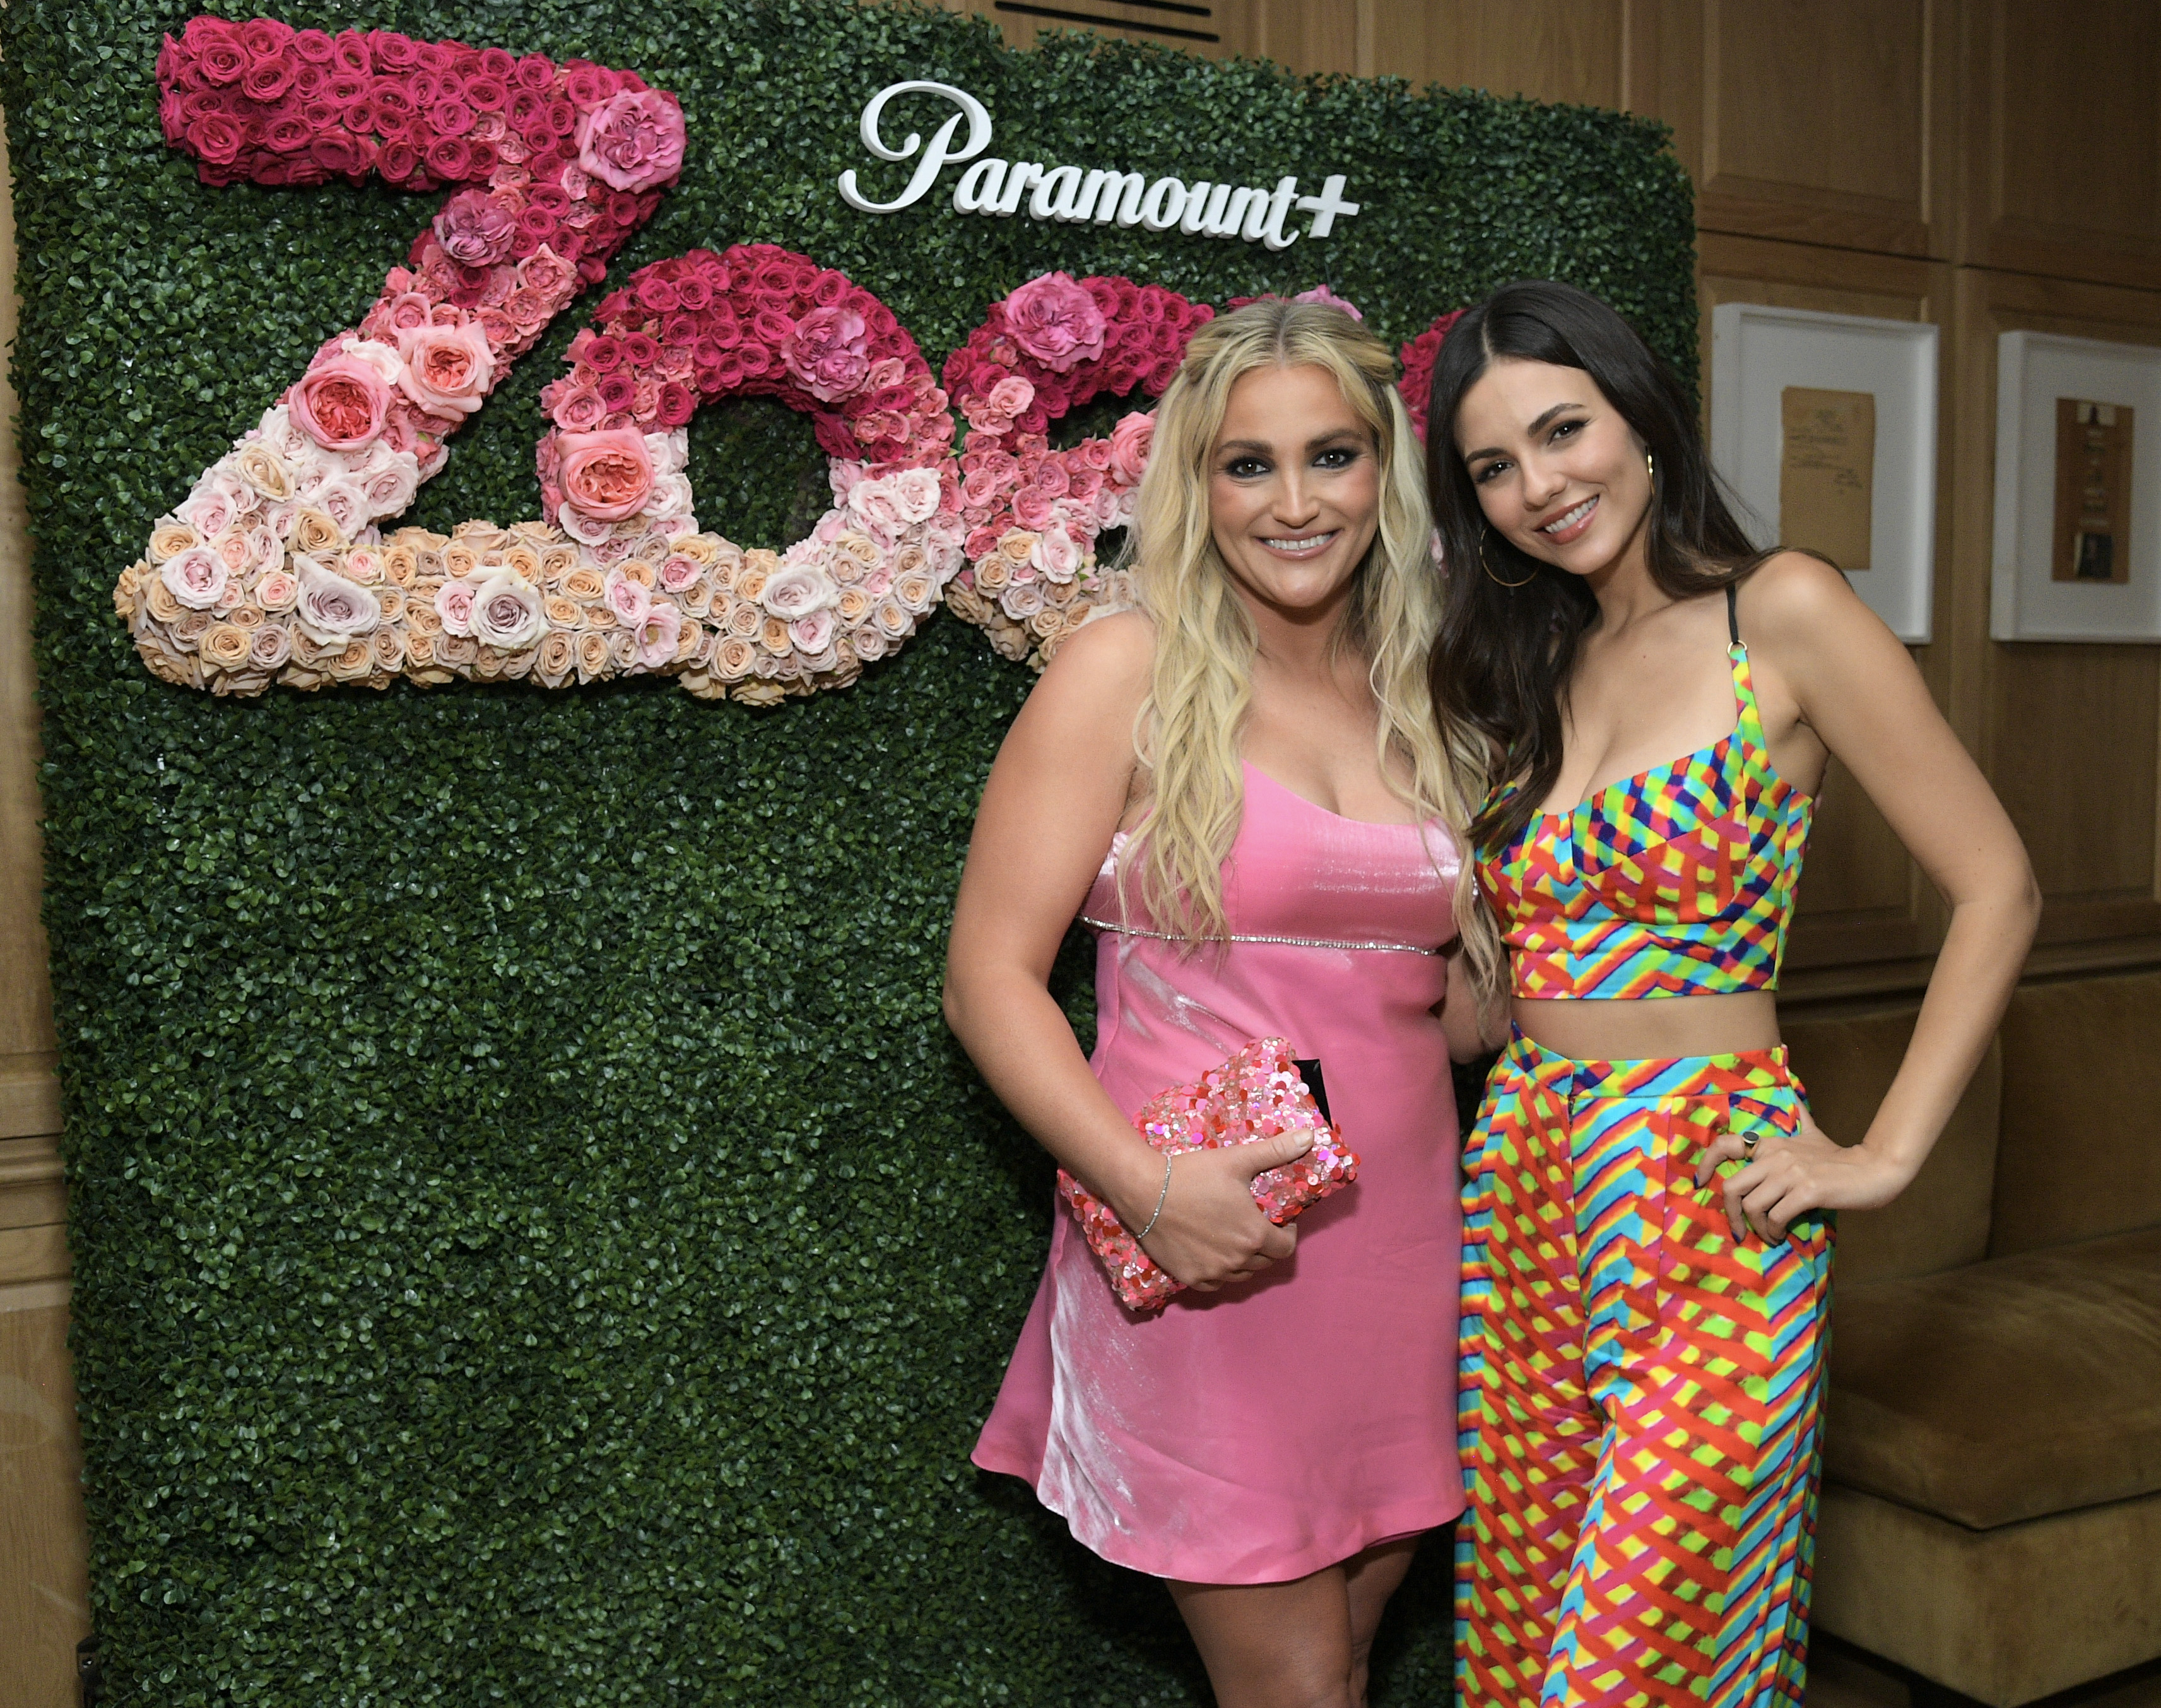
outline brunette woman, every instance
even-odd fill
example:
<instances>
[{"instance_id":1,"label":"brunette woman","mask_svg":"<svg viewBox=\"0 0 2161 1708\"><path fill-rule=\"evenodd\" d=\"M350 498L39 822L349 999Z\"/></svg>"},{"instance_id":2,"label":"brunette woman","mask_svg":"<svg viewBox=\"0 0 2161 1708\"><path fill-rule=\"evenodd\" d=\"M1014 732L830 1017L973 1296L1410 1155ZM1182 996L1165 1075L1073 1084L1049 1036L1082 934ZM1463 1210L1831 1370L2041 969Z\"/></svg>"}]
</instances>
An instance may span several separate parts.
<instances>
[{"instance_id":1,"label":"brunette woman","mask_svg":"<svg viewBox=\"0 0 2161 1708\"><path fill-rule=\"evenodd\" d=\"M1755 552L1718 495L1685 391L1616 313L1570 286L1531 282L1506 287L1456 323L1437 361L1429 420L1429 480L1450 570L1433 696L1455 750L1486 765L1492 793L1471 829L1480 884L1508 944L1509 1040L1468 1147L1461 1391L1470 1509L1459 1529L1459 1695L1464 1704L1799 1704L1803 1689L1833 1211L1882 1205L1913 1179L1986 1049L2021 967L2039 904L2021 842L1899 643L1824 560L1794 551ZM1868 1130L1836 1144L1814 1125L1780 1044L1773 998L1814 801L1836 754L1950 903L1950 922L1903 1065Z\"/></svg>"},{"instance_id":2,"label":"brunette woman","mask_svg":"<svg viewBox=\"0 0 2161 1708\"><path fill-rule=\"evenodd\" d=\"M1471 899L1449 825L1462 823L1466 780L1450 775L1429 700L1424 659L1440 618L1417 450L1384 346L1337 309L1263 300L1204 328L1162 404L1138 504L1134 575L1143 609L1091 623L1060 652L1009 732L983 797L952 930L945 1009L954 1030L1008 1108L1190 1290L1155 1314L1127 1312L1068 1211L1058 1209L1047 1269L975 1461L1022 1477L1101 1557L1166 1579L1225 1708L1351 1708L1364 1700L1367 1648L1419 1537L1461 1509L1462 1482L1453 1456L1457 1135L1440 1020L1457 908ZM1272 1034L1323 1064L1335 1117L1362 1162L1356 1183L1280 1229L1256 1210L1250 1177L1304 1151L1302 1138L1163 1157L1130 1121L1145 1101ZM1091 1064L1045 987L1054 953L1077 914L1097 935L1098 1037ZM1482 922L1478 952L1498 965L1497 936Z\"/></svg>"}]
</instances>

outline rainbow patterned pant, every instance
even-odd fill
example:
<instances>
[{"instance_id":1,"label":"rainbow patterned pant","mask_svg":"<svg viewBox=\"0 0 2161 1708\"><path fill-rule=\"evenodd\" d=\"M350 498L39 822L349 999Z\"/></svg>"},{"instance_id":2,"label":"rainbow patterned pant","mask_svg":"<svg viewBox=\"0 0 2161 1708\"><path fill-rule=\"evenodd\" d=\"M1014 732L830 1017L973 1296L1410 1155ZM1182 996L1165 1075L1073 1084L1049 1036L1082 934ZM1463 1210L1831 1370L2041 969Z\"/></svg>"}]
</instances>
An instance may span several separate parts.
<instances>
[{"instance_id":1,"label":"rainbow patterned pant","mask_svg":"<svg viewBox=\"0 0 2161 1708\"><path fill-rule=\"evenodd\" d=\"M1802 1099L1782 1049L1658 1060L1581 1062L1553 1054L1518 1034L1494 1071L1467 1159L1461 1383L1461 1455L1470 1494L1457 1541L1457 1691L1462 1708L1688 1704L1760 1708L1802 1702L1816 1493L1819 1399L1826 1339L1832 1235L1828 1216L1797 1220L1784 1242L1733 1241L1716 1185L1698 1190L1692 1173L1701 1149L1723 1131L1794 1132Z\"/></svg>"}]
</instances>

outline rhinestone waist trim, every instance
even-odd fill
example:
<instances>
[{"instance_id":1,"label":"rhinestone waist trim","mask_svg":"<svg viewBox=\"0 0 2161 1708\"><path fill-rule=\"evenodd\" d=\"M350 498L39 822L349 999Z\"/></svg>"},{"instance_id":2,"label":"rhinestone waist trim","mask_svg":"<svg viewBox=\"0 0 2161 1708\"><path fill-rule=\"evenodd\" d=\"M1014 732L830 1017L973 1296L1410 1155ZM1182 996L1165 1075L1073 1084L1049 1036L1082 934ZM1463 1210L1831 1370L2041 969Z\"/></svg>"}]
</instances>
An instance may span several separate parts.
<instances>
[{"instance_id":1,"label":"rhinestone waist trim","mask_svg":"<svg viewBox=\"0 0 2161 1708\"><path fill-rule=\"evenodd\" d=\"M1195 941L1260 944L1338 950L1403 952L1424 956L1439 956L1442 949L1378 941L1343 941L1282 935L1235 934L1190 940L1169 933L1143 929L1083 914L1079 916L1079 923L1102 930L1169 942Z\"/></svg>"}]
</instances>

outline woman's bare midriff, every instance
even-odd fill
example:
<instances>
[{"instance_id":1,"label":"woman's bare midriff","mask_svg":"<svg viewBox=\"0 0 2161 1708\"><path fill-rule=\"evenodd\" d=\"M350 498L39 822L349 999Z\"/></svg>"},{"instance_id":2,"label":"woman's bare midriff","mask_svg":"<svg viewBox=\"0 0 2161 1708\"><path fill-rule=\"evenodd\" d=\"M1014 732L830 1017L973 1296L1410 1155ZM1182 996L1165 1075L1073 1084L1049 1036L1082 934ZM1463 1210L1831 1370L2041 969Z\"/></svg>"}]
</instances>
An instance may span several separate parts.
<instances>
[{"instance_id":1,"label":"woman's bare midriff","mask_svg":"<svg viewBox=\"0 0 2161 1708\"><path fill-rule=\"evenodd\" d=\"M1511 1015L1523 1034L1549 1051L1577 1060L1632 1060L1725 1054L1767 1049L1779 1044L1774 996L1767 991L1627 1000L1514 998Z\"/></svg>"}]
</instances>

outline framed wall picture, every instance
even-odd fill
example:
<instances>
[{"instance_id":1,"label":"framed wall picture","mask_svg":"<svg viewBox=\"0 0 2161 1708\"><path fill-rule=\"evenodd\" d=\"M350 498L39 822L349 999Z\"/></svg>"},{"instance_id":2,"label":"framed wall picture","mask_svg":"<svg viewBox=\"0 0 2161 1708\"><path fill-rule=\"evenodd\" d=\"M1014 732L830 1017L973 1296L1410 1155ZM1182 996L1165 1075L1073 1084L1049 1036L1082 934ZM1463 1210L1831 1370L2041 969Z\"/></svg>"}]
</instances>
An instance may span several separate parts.
<instances>
[{"instance_id":1,"label":"framed wall picture","mask_svg":"<svg viewBox=\"0 0 2161 1708\"><path fill-rule=\"evenodd\" d=\"M1711 433L1714 465L1743 503L1742 523L1759 545L1785 544L1819 550L1847 572L1850 584L1903 642L1918 644L1931 639L1939 329L1929 324L1728 302L1713 312Z\"/></svg>"},{"instance_id":2,"label":"framed wall picture","mask_svg":"<svg viewBox=\"0 0 2161 1708\"><path fill-rule=\"evenodd\" d=\"M2151 643L2161 640L2161 349L2018 330L1998 339L1997 415L1991 633L1996 640Z\"/></svg>"}]
</instances>

